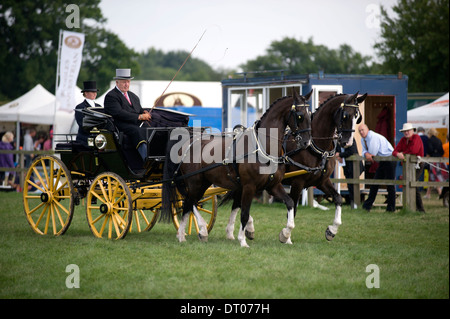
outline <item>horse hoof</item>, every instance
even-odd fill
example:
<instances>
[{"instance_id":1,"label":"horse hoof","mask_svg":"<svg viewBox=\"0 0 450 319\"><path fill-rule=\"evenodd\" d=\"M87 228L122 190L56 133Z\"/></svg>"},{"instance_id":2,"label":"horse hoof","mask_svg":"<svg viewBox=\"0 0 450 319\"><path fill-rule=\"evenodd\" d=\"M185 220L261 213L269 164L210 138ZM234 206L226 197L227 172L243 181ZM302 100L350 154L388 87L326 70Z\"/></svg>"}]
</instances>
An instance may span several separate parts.
<instances>
[{"instance_id":1,"label":"horse hoof","mask_svg":"<svg viewBox=\"0 0 450 319\"><path fill-rule=\"evenodd\" d=\"M283 231L281 231L279 235L279 239L281 243L285 243L287 242L289 238L285 237L283 233Z\"/></svg>"},{"instance_id":2,"label":"horse hoof","mask_svg":"<svg viewBox=\"0 0 450 319\"><path fill-rule=\"evenodd\" d=\"M201 242L206 242L204 243L208 242L208 236L204 236L199 233L198 236L198 237Z\"/></svg>"},{"instance_id":3,"label":"horse hoof","mask_svg":"<svg viewBox=\"0 0 450 319\"><path fill-rule=\"evenodd\" d=\"M332 233L328 227L325 232L325 238L329 241L333 240L335 236L336 235Z\"/></svg>"},{"instance_id":4,"label":"horse hoof","mask_svg":"<svg viewBox=\"0 0 450 319\"><path fill-rule=\"evenodd\" d=\"M251 232L246 230L245 233L246 238L250 240L254 240L255 236L255 232Z\"/></svg>"}]
</instances>

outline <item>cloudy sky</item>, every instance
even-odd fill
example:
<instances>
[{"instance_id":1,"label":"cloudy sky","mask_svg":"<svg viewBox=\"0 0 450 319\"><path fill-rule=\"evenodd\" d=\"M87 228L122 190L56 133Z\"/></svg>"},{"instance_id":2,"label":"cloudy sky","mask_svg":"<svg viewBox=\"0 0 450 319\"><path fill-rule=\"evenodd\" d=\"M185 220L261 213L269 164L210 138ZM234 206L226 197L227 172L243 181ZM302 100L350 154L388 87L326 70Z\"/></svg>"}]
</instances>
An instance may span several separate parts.
<instances>
[{"instance_id":1,"label":"cloudy sky","mask_svg":"<svg viewBox=\"0 0 450 319\"><path fill-rule=\"evenodd\" d=\"M192 56L202 59L215 68L235 68L248 60L264 54L272 41L290 37L305 41L312 37L315 44L322 44L333 49L344 43L352 46L354 50L365 55L374 56L373 44L379 40L379 8L380 4L390 12L390 8L396 4L395 0L226 0L102 0L100 6L104 15L107 19L106 28L117 34L130 47L140 52L152 47L167 52L173 50L191 51L205 31L205 34Z\"/></svg>"}]
</instances>

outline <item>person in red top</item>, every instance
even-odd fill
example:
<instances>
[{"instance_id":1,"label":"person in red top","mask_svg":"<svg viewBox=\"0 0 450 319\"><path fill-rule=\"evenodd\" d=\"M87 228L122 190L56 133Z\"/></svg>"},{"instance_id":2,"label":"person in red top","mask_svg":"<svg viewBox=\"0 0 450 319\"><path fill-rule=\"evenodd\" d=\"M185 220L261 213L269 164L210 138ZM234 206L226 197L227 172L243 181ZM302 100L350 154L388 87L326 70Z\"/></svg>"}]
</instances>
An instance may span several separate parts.
<instances>
[{"instance_id":1,"label":"person in red top","mask_svg":"<svg viewBox=\"0 0 450 319\"><path fill-rule=\"evenodd\" d=\"M423 157L424 153L424 147L421 139L419 135L415 134L416 128L410 123L404 123L402 129L400 130L404 135L399 142L392 153L392 155L402 160L405 158L405 154L409 154ZM416 209L417 211L425 213L423 204L419 189L420 188L416 187ZM416 181L422 173L423 169L423 163L420 163L419 168L420 169L416 169Z\"/></svg>"}]
</instances>

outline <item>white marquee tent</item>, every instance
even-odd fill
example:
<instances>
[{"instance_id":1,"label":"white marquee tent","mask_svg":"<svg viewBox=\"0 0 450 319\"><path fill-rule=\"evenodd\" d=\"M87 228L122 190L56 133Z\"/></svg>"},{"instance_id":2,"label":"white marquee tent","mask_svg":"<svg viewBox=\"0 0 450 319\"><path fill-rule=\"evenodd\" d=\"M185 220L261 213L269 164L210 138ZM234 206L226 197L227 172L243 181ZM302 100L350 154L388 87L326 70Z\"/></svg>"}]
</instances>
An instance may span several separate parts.
<instances>
[{"instance_id":1,"label":"white marquee tent","mask_svg":"<svg viewBox=\"0 0 450 319\"><path fill-rule=\"evenodd\" d=\"M43 117L35 120L27 116L28 113L34 110L50 103L54 104L55 96L46 90L42 85L38 84L31 90L20 97L4 105L0 106L0 121L5 122L25 122L33 124L48 124L48 119L45 115L49 112L41 112ZM44 119L45 123L40 122ZM54 113L54 107L53 109L52 116ZM52 123L51 119L50 123Z\"/></svg>"},{"instance_id":2,"label":"white marquee tent","mask_svg":"<svg viewBox=\"0 0 450 319\"><path fill-rule=\"evenodd\" d=\"M55 114L55 108L58 109L58 104L55 105L55 96L46 90L42 85L38 84L31 90L20 97L4 105L0 106L0 122L10 122L34 124L53 125L54 127L54 134L65 134L70 133L71 128L74 121L74 111L70 112L56 110L56 117ZM73 108L84 100L80 88L75 87L75 99L76 103ZM16 135L17 142L20 140L20 125L17 124Z\"/></svg>"},{"instance_id":3,"label":"white marquee tent","mask_svg":"<svg viewBox=\"0 0 450 319\"><path fill-rule=\"evenodd\" d=\"M431 128L449 128L449 92L438 99L429 104L407 111L407 121L411 123L416 127L422 127L426 129Z\"/></svg>"}]
</instances>

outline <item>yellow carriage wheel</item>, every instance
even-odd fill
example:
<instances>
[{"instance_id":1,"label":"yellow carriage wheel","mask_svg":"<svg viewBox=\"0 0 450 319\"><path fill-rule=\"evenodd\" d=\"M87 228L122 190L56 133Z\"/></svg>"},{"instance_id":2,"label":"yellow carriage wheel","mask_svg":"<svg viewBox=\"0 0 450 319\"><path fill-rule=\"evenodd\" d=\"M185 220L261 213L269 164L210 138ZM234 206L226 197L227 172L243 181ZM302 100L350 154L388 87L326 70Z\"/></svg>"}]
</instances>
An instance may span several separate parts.
<instances>
[{"instance_id":1,"label":"yellow carriage wheel","mask_svg":"<svg viewBox=\"0 0 450 319\"><path fill-rule=\"evenodd\" d=\"M44 235L51 234L57 236L64 234L70 226L74 211L74 190L70 173L65 165L59 158L50 155L39 157L33 161L26 175L23 188L23 201L26 218L31 227L37 234Z\"/></svg>"},{"instance_id":2,"label":"yellow carriage wheel","mask_svg":"<svg viewBox=\"0 0 450 319\"><path fill-rule=\"evenodd\" d=\"M201 199L196 206L199 212L207 224L208 233L212 230L217 216L217 208L218 204L216 195L209 195L211 196L206 196ZM195 229L197 235L199 232L199 227L197 219L191 211L187 226L187 234L190 235L192 234L192 230ZM178 230L179 226L179 217L181 218L182 211L181 202L178 208L173 210L173 222L176 229Z\"/></svg>"},{"instance_id":3,"label":"yellow carriage wheel","mask_svg":"<svg viewBox=\"0 0 450 319\"><path fill-rule=\"evenodd\" d=\"M132 220L132 199L129 188L123 179L117 174L109 172L105 172L97 176L92 183L88 192L86 201L87 205L86 212L89 226L95 237L102 238L106 237L109 239L123 239L129 231Z\"/></svg>"},{"instance_id":4,"label":"yellow carriage wheel","mask_svg":"<svg viewBox=\"0 0 450 319\"><path fill-rule=\"evenodd\" d=\"M132 224L130 228L130 232L134 231L135 230L138 232L148 231L151 230L156 223L160 213L160 209L158 208L154 208L150 209L134 209L133 212L133 219Z\"/></svg>"}]
</instances>

